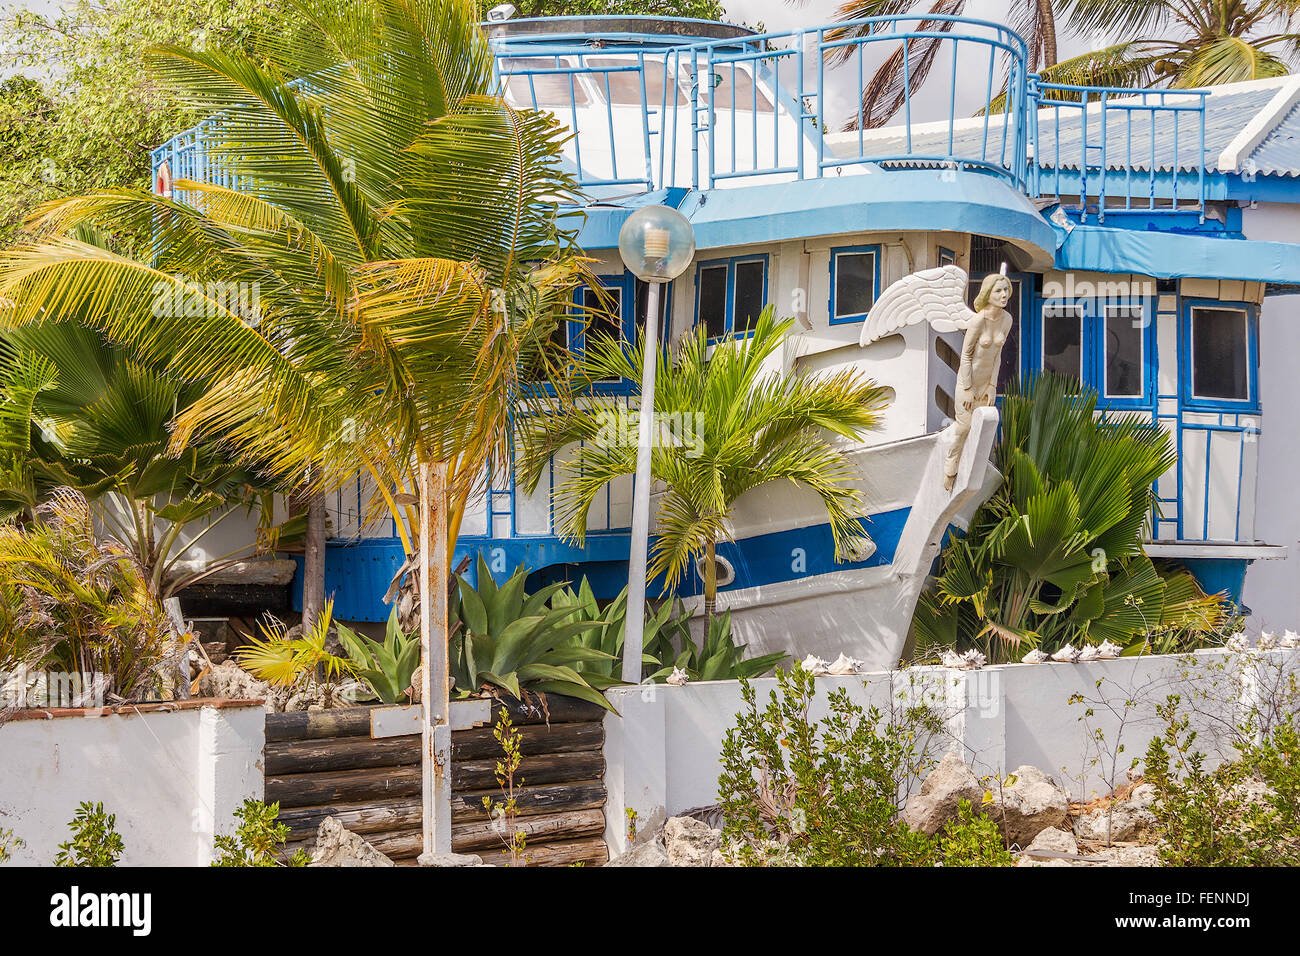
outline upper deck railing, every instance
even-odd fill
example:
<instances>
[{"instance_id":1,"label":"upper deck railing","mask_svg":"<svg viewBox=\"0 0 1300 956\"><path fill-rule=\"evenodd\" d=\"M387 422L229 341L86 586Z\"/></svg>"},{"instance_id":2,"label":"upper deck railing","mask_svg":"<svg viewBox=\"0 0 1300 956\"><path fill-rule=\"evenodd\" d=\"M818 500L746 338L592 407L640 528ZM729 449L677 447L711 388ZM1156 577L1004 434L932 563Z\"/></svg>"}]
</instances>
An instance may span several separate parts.
<instances>
[{"instance_id":1,"label":"upper deck railing","mask_svg":"<svg viewBox=\"0 0 1300 956\"><path fill-rule=\"evenodd\" d=\"M502 92L516 106L549 110L574 133L564 154L579 182L595 198L670 187L708 189L855 174L873 164L896 168L935 167L975 170L999 177L1029 196L1049 195L1103 219L1107 209L1205 209L1205 93L1197 91L1138 91L1049 85L1028 72L1025 42L1004 24L962 17L935 15L875 17L758 36L716 24L664 22L661 32L629 33L612 29L622 18L584 18L581 32L564 32L564 21L508 21L509 32L492 27ZM218 115L153 151L155 173L165 161L173 178L200 179L234 185L204 149L207 134L221 121ZM890 58L899 67L892 84L874 84L876 68ZM859 120L864 110L894 125L869 129Z\"/></svg>"}]
</instances>

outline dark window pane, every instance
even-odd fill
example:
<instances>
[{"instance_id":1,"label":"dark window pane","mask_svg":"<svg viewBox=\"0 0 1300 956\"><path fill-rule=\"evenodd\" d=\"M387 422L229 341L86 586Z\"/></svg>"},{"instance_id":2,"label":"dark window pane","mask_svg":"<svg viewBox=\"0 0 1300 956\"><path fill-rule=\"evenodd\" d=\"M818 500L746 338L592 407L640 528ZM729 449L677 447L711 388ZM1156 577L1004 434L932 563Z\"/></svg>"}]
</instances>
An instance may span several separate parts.
<instances>
[{"instance_id":1,"label":"dark window pane","mask_svg":"<svg viewBox=\"0 0 1300 956\"><path fill-rule=\"evenodd\" d=\"M705 326L709 338L717 338L726 334L726 301L727 269L726 265L702 267L698 274L698 321Z\"/></svg>"},{"instance_id":2,"label":"dark window pane","mask_svg":"<svg viewBox=\"0 0 1300 956\"><path fill-rule=\"evenodd\" d=\"M621 289L605 289L603 300L593 289L583 289L584 317L587 323L586 340L589 346L599 337L610 337L621 340L623 336L621 317Z\"/></svg>"},{"instance_id":3,"label":"dark window pane","mask_svg":"<svg viewBox=\"0 0 1300 956\"><path fill-rule=\"evenodd\" d=\"M754 327L764 306L766 290L765 262L759 261L738 262L735 267L734 320L734 332L747 331Z\"/></svg>"},{"instance_id":4,"label":"dark window pane","mask_svg":"<svg viewBox=\"0 0 1300 956\"><path fill-rule=\"evenodd\" d=\"M634 321L638 336L644 330L648 304L649 284L637 278L635 282L635 304ZM667 336L666 319L669 294L667 284L660 284L658 312L659 319L658 330L658 340L661 346L665 343Z\"/></svg>"},{"instance_id":5,"label":"dark window pane","mask_svg":"<svg viewBox=\"0 0 1300 956\"><path fill-rule=\"evenodd\" d=\"M1122 306L1106 308L1105 337L1105 372L1104 395L1114 397L1140 397L1143 393L1143 360L1144 318L1141 306Z\"/></svg>"},{"instance_id":6,"label":"dark window pane","mask_svg":"<svg viewBox=\"0 0 1300 956\"><path fill-rule=\"evenodd\" d=\"M1192 338L1193 392L1197 397L1237 400L1247 400L1249 396L1246 314L1239 310L1197 308L1192 310Z\"/></svg>"},{"instance_id":7,"label":"dark window pane","mask_svg":"<svg viewBox=\"0 0 1300 956\"><path fill-rule=\"evenodd\" d=\"M1043 370L1071 377L1076 380L1082 380L1081 363L1081 338L1082 316L1079 307L1071 305L1049 306L1044 307L1043 328Z\"/></svg>"},{"instance_id":8,"label":"dark window pane","mask_svg":"<svg viewBox=\"0 0 1300 956\"><path fill-rule=\"evenodd\" d=\"M840 318L865 316L874 302L875 290L875 253L837 253L835 263L834 318Z\"/></svg>"}]
</instances>

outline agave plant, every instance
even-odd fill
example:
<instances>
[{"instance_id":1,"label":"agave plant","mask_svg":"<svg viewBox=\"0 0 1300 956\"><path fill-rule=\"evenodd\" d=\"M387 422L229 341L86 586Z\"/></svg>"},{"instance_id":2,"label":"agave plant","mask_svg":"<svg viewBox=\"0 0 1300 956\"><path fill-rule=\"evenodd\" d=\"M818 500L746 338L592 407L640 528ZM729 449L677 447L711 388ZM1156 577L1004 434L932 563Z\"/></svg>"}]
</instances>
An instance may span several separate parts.
<instances>
[{"instance_id":1,"label":"agave plant","mask_svg":"<svg viewBox=\"0 0 1300 956\"><path fill-rule=\"evenodd\" d=\"M395 606L389 615L384 642L378 642L357 633L342 624L337 625L338 638L355 666L355 675L367 683L384 704L394 704L409 692L414 674L420 662L420 642L418 635L408 636L399 625L398 610Z\"/></svg>"},{"instance_id":2,"label":"agave plant","mask_svg":"<svg viewBox=\"0 0 1300 956\"><path fill-rule=\"evenodd\" d=\"M751 658L743 656L747 645L735 643L731 630L730 609L710 619L702 648L697 647L690 633L688 619L678 604L677 612L670 627L664 629L654 649L666 666L661 673L670 674L674 668L684 670L691 681L752 679L764 675L783 662L789 656L778 652Z\"/></svg>"},{"instance_id":3,"label":"agave plant","mask_svg":"<svg viewBox=\"0 0 1300 956\"><path fill-rule=\"evenodd\" d=\"M620 682L591 671L580 673L574 665L615 659L604 651L573 642L572 637L600 628L594 620L573 620L571 607L548 608L547 603L564 585L552 584L531 595L525 595L526 569L522 566L498 588L481 554L477 564L478 588L458 574L458 590L451 603L452 634L449 651L449 666L457 690L462 696L499 688L520 699L524 689L580 698L613 710L600 691Z\"/></svg>"},{"instance_id":4,"label":"agave plant","mask_svg":"<svg viewBox=\"0 0 1300 956\"><path fill-rule=\"evenodd\" d=\"M1046 372L1021 386L1013 385L1003 404L1002 434L996 455L1004 483L973 519L966 537L951 539L941 555L941 572L933 588L922 596L913 625L919 640L927 645L981 644L990 660L1017 657L1037 645L1048 651L1066 643L1097 643L1108 640L1140 650L1149 632L1186 626L1214 630L1224 614L1221 598L1205 596L1187 572L1159 573L1141 544L1156 505L1154 482L1177 461L1167 435L1156 426L1128 417L1111 420L1096 417L1097 392Z\"/></svg>"}]
</instances>

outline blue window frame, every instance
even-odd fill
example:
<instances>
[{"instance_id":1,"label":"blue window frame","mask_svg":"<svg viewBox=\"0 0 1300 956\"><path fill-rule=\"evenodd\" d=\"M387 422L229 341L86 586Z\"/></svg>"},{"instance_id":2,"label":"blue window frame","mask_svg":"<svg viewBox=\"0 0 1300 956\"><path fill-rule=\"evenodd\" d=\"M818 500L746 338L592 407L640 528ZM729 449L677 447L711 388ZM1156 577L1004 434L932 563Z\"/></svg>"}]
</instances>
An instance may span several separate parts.
<instances>
[{"instance_id":1,"label":"blue window frame","mask_svg":"<svg viewBox=\"0 0 1300 956\"><path fill-rule=\"evenodd\" d=\"M938 246L938 263L940 267L948 265L953 265L957 264L957 252L946 247Z\"/></svg>"},{"instance_id":2,"label":"blue window frame","mask_svg":"<svg viewBox=\"0 0 1300 956\"><path fill-rule=\"evenodd\" d=\"M1182 407L1212 411L1255 412L1259 411L1258 370L1258 335L1257 310L1253 304L1202 299L1183 299L1179 325L1180 393Z\"/></svg>"},{"instance_id":3,"label":"blue window frame","mask_svg":"<svg viewBox=\"0 0 1300 956\"><path fill-rule=\"evenodd\" d=\"M767 253L703 261L697 264L695 280L695 325L705 324L710 341L733 335L746 335L751 332L767 302L768 266L769 259Z\"/></svg>"},{"instance_id":4,"label":"blue window frame","mask_svg":"<svg viewBox=\"0 0 1300 956\"><path fill-rule=\"evenodd\" d=\"M565 323L563 343L578 356L585 352L589 338L601 333L618 337L625 343L633 340L645 320L648 285L626 271L621 275L597 275L596 279L607 298L602 310L597 292L585 283L576 289L573 296L576 314ZM671 315L672 283L665 283L660 296L660 343L667 347L668 320ZM601 391L618 390L632 387L632 382L611 380L597 383Z\"/></svg>"},{"instance_id":5,"label":"blue window frame","mask_svg":"<svg viewBox=\"0 0 1300 956\"><path fill-rule=\"evenodd\" d=\"M1140 297L1109 298L1041 299L1036 322L1035 346L1031 351L1031 372L1044 369L1071 376L1096 389L1101 405L1116 408L1147 408L1154 404L1156 371L1153 302Z\"/></svg>"},{"instance_id":6,"label":"blue window frame","mask_svg":"<svg viewBox=\"0 0 1300 956\"><path fill-rule=\"evenodd\" d=\"M880 245L860 245L856 246L832 247L830 251L830 286L828 308L829 321L831 325L863 322L880 291Z\"/></svg>"}]
</instances>

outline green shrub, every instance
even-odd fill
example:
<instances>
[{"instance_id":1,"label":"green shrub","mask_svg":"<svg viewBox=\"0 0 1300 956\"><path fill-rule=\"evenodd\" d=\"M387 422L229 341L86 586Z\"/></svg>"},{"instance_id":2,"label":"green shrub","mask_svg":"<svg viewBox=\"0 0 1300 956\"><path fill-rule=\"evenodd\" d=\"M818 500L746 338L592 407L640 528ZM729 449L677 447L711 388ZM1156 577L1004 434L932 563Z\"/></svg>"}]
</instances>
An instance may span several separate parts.
<instances>
[{"instance_id":1,"label":"green shrub","mask_svg":"<svg viewBox=\"0 0 1300 956\"><path fill-rule=\"evenodd\" d=\"M0 864L8 862L12 855L12 851L23 846L23 841L19 838L15 837L11 829L0 828Z\"/></svg>"},{"instance_id":2,"label":"green shrub","mask_svg":"<svg viewBox=\"0 0 1300 956\"><path fill-rule=\"evenodd\" d=\"M1196 749L1197 732L1191 728L1190 718L1179 713L1180 698L1174 695L1156 709L1166 725L1162 734L1151 740L1146 754L1145 777L1158 791L1153 807L1161 861L1170 866L1300 866L1300 814L1296 813L1300 792L1300 742L1294 725L1279 725L1257 742L1243 747L1239 759L1224 762L1213 770L1205 770L1206 754Z\"/></svg>"},{"instance_id":3,"label":"green shrub","mask_svg":"<svg viewBox=\"0 0 1300 956\"><path fill-rule=\"evenodd\" d=\"M123 839L116 830L114 814L105 814L102 803L81 802L74 819L68 824L74 838L59 845L59 851L55 859L55 867L115 867L124 849Z\"/></svg>"},{"instance_id":4,"label":"green shrub","mask_svg":"<svg viewBox=\"0 0 1300 956\"><path fill-rule=\"evenodd\" d=\"M1001 858L993 847L1005 848L995 828L966 818L937 843L908 827L897 818L907 792L928 764L929 743L944 729L939 715L927 706L891 706L888 717L876 706L866 710L851 701L845 688L836 689L827 696L828 716L818 724L807 717L815 691L813 675L799 667L776 671L778 686L761 712L751 682L741 679L745 707L724 739L719 790L725 824L723 839L735 861L749 865L792 860L811 866L931 865L950 854L953 866Z\"/></svg>"},{"instance_id":5,"label":"green shrub","mask_svg":"<svg viewBox=\"0 0 1300 956\"><path fill-rule=\"evenodd\" d=\"M279 803L267 804L249 797L234 813L239 822L234 835L217 835L214 840L217 856L210 866L217 867L270 867L283 866L300 867L308 864L308 855L301 848L284 862L282 853L289 831L287 826L278 822Z\"/></svg>"},{"instance_id":6,"label":"green shrub","mask_svg":"<svg viewBox=\"0 0 1300 956\"><path fill-rule=\"evenodd\" d=\"M958 817L950 820L936 838L939 862L946 867L998 867L1014 865L1014 860L1005 843L997 825L987 816L976 812L968 800L960 800Z\"/></svg>"}]
</instances>

